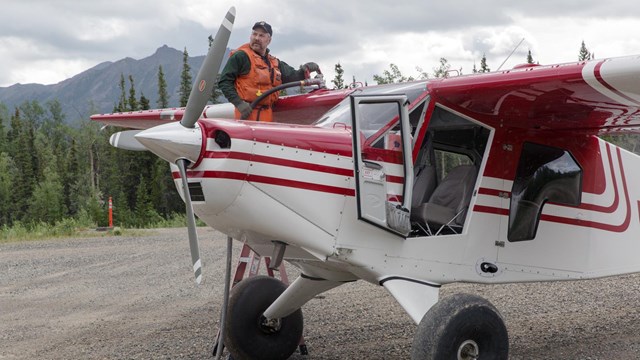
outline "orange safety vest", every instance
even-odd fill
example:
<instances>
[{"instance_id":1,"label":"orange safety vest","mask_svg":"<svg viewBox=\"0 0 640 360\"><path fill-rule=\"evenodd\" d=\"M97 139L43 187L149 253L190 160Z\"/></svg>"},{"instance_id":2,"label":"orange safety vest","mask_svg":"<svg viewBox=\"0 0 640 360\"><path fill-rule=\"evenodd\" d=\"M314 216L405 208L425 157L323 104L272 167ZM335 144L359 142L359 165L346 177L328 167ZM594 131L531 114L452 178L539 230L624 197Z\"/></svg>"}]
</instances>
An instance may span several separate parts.
<instances>
[{"instance_id":1,"label":"orange safety vest","mask_svg":"<svg viewBox=\"0 0 640 360\"><path fill-rule=\"evenodd\" d=\"M250 71L244 75L240 75L236 78L235 87L238 94L244 101L250 103L257 99L264 92L272 88L282 84L282 77L279 68L279 60L273 56L267 55L269 63L265 62L264 58L250 48L248 43L238 48L236 51L244 51L247 55L250 61ZM254 109L248 120L272 121L272 106L277 101L279 96L278 92L274 92L259 103ZM235 112L236 118L240 118L240 114L237 108Z\"/></svg>"}]
</instances>

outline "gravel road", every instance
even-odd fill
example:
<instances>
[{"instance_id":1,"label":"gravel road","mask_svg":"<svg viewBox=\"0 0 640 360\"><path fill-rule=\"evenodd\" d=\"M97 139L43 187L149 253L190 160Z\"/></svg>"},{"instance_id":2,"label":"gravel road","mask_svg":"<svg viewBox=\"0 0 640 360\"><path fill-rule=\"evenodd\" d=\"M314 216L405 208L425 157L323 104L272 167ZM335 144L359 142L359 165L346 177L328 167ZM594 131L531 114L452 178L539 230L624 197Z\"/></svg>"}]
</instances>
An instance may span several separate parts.
<instances>
[{"instance_id":1,"label":"gravel road","mask_svg":"<svg viewBox=\"0 0 640 360\"><path fill-rule=\"evenodd\" d=\"M205 283L198 287L193 280L185 228L143 231L140 236L107 236L0 244L0 359L211 359L212 344L217 328L223 288L222 276L226 239L222 234L207 228L199 228ZM462 292L476 293L490 300L504 315L510 336L511 359L640 359L640 278L636 274L599 280L553 283L516 284L493 286L458 284L442 287L441 296ZM345 284L311 300L303 309L305 320L305 338L309 351L309 356L293 355L292 359L405 359L409 357L415 325L384 289L364 282ZM290 277L295 276L295 269L290 269ZM233 252L238 256L239 246Z\"/></svg>"}]
</instances>

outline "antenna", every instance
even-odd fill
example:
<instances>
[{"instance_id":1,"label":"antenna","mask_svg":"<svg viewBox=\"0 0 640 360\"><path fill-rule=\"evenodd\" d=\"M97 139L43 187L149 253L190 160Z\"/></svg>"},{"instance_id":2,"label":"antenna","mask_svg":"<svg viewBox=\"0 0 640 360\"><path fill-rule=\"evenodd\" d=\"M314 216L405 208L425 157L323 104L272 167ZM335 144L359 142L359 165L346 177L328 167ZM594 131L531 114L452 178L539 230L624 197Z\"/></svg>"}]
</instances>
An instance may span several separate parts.
<instances>
[{"instance_id":1,"label":"antenna","mask_svg":"<svg viewBox=\"0 0 640 360\"><path fill-rule=\"evenodd\" d=\"M516 50L522 43L525 39L526 38L522 38L521 40L515 47L502 63L496 71L499 71L506 62L513 54Z\"/></svg>"}]
</instances>

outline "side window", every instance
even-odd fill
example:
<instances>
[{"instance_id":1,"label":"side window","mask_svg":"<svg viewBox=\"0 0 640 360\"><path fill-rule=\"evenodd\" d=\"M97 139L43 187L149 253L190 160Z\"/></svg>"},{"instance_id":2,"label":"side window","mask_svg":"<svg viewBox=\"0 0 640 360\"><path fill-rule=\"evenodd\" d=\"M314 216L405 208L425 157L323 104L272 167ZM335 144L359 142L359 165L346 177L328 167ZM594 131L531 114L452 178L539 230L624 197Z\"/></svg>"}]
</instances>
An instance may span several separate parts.
<instances>
[{"instance_id":1,"label":"side window","mask_svg":"<svg viewBox=\"0 0 640 360\"><path fill-rule=\"evenodd\" d=\"M473 161L468 155L447 151L435 149L435 161L437 173L438 181L440 181L446 177L450 170L458 166L465 165L473 165Z\"/></svg>"},{"instance_id":2,"label":"side window","mask_svg":"<svg viewBox=\"0 0 640 360\"><path fill-rule=\"evenodd\" d=\"M569 152L563 149L532 143L524 143L516 172L511 194L509 215L508 240L512 242L517 241L531 240L535 238L540 218L544 204L548 201L555 203L572 206L578 206L581 202L582 176L582 169Z\"/></svg>"}]
</instances>

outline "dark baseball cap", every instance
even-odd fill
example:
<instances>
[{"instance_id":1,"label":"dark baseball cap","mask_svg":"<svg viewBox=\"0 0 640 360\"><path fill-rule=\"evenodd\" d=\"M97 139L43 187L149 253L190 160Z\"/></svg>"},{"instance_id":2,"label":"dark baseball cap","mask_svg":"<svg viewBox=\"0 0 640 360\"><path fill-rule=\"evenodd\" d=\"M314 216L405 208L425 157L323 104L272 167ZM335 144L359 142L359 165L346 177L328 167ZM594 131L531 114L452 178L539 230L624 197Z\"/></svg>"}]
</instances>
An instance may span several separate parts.
<instances>
[{"instance_id":1,"label":"dark baseball cap","mask_svg":"<svg viewBox=\"0 0 640 360\"><path fill-rule=\"evenodd\" d=\"M253 27L252 30L254 30L257 28L261 28L265 30L271 37L272 35L272 26L264 21L258 21L260 22L256 22Z\"/></svg>"}]
</instances>

